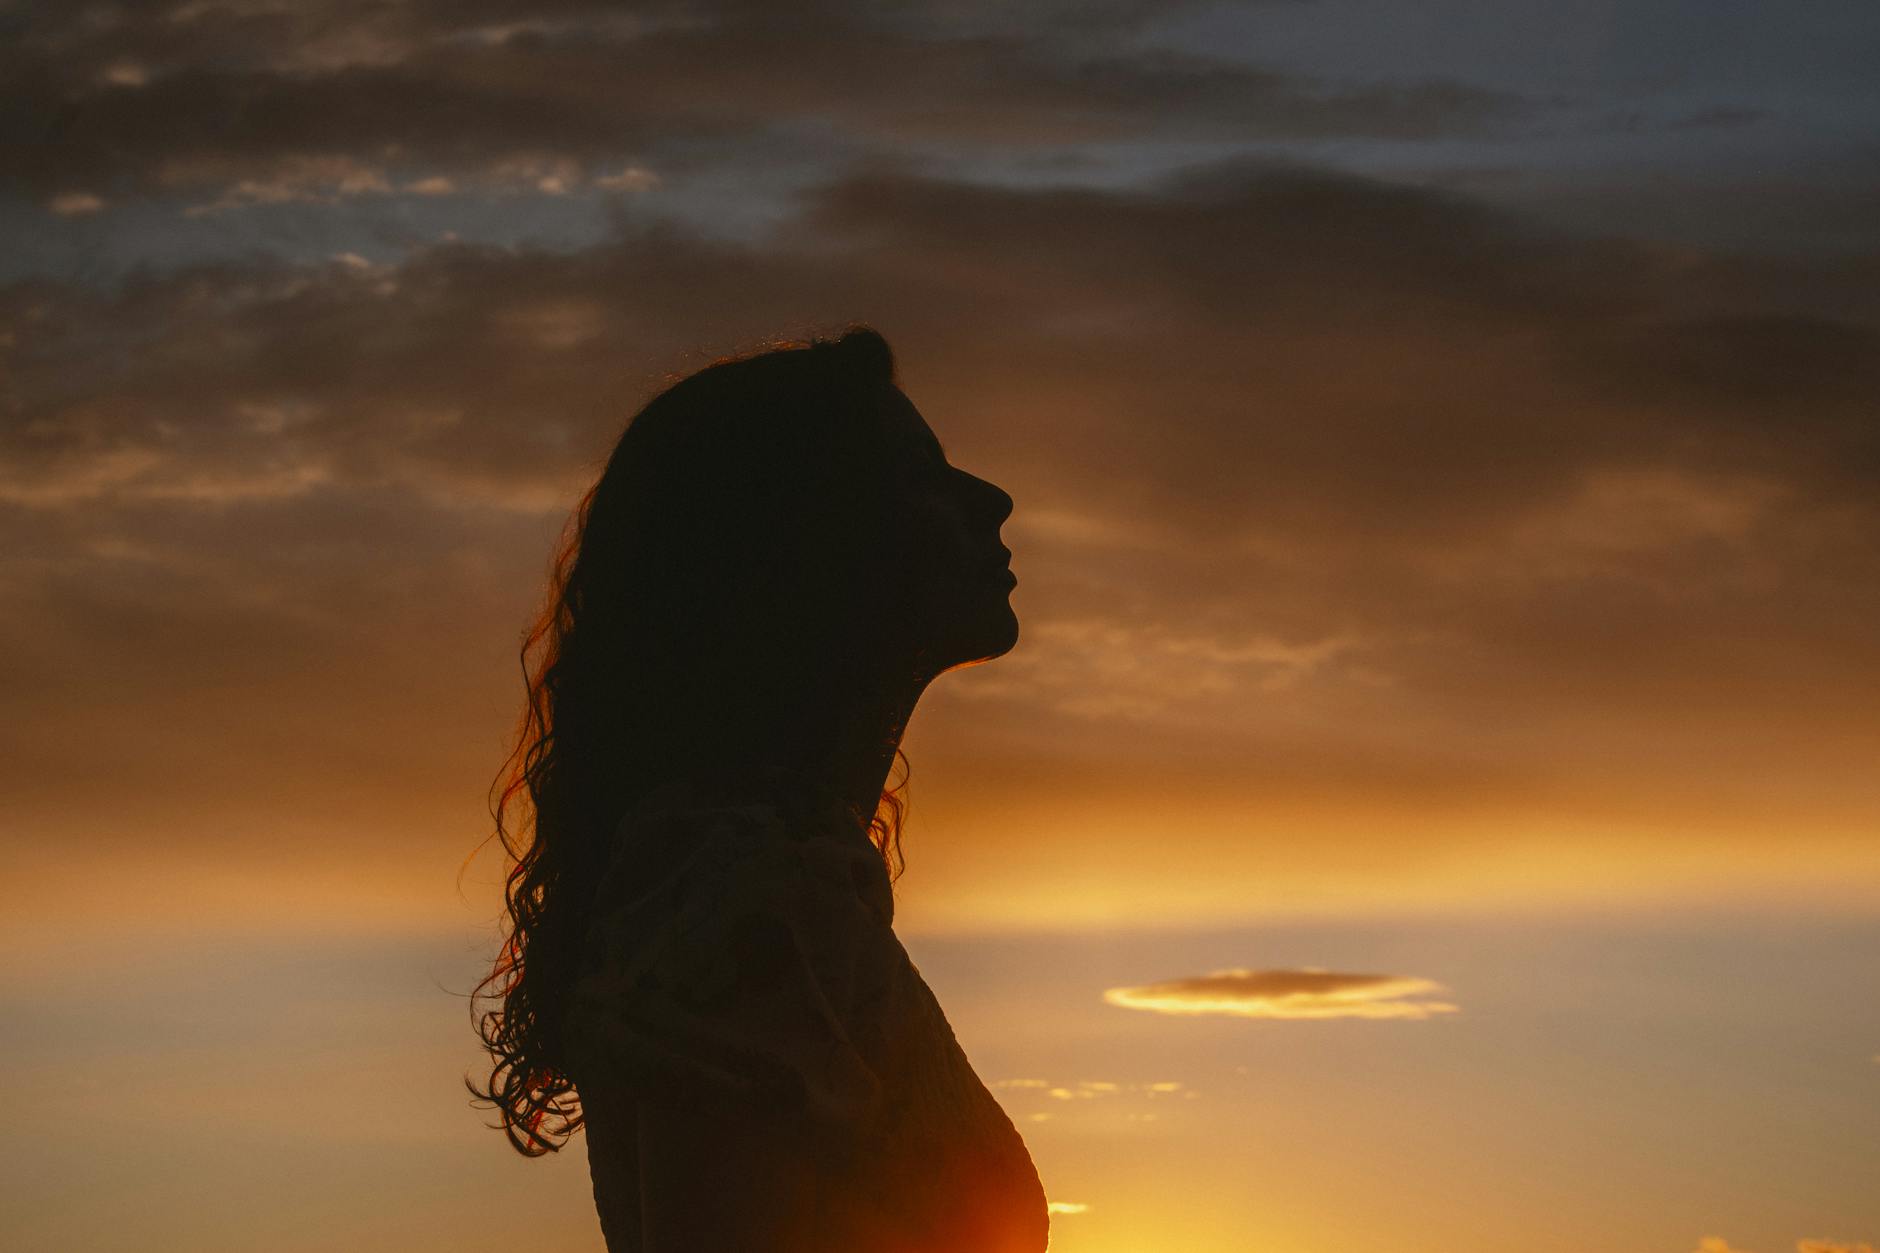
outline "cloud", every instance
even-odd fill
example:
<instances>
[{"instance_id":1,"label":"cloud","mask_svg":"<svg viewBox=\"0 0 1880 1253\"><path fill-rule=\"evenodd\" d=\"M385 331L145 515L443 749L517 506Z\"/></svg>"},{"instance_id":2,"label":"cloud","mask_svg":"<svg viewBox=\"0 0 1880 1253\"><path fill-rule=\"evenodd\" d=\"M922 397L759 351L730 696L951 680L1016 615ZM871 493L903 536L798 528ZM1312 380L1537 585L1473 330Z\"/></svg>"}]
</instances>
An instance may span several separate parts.
<instances>
[{"instance_id":1,"label":"cloud","mask_svg":"<svg viewBox=\"0 0 1880 1253\"><path fill-rule=\"evenodd\" d=\"M1020 1078L995 1081L991 1086L996 1089L1041 1093L1049 1099L1061 1101L1099 1099L1129 1096L1142 1096L1151 1099L1179 1094L1192 1099L1195 1094L1180 1081L1129 1082L1086 1080L1055 1082L1043 1079Z\"/></svg>"},{"instance_id":2,"label":"cloud","mask_svg":"<svg viewBox=\"0 0 1880 1253\"><path fill-rule=\"evenodd\" d=\"M47 206L50 212L61 217L85 216L97 213L105 207L105 201L96 195L86 192L65 192L52 197Z\"/></svg>"},{"instance_id":3,"label":"cloud","mask_svg":"<svg viewBox=\"0 0 1880 1253\"><path fill-rule=\"evenodd\" d=\"M1201 1093L1183 1082L1170 1080L1133 1081L1018 1078L995 1081L991 1084L1015 1118L1029 1123L1058 1122L1089 1126L1149 1125L1159 1123L1186 1103L1201 1099Z\"/></svg>"},{"instance_id":4,"label":"cloud","mask_svg":"<svg viewBox=\"0 0 1880 1253\"><path fill-rule=\"evenodd\" d=\"M1533 107L1507 93L1446 81L1368 85L1318 82L1230 59L1157 49L1134 36L1146 6L1114 6L1112 23L1078 12L1075 39L1064 38L1065 13L1042 10L1022 20L969 5L884 15L862 4L823 3L810 21L787 21L757 7L683 4L635 8L575 2L503 21L503 5L361 5L348 0L316 0L301 6L202 5L94 19L48 3L30 11L4 65L4 136L24 155L9 166L11 184L42 190L103 177L150 194L207 188L216 207L285 203L308 195L295 167L342 160L386 168L386 177L407 188L441 178L461 182L488 164L522 153L542 154L597 179L619 179L622 165L807 126L833 131L851 148L925 143L1017 151L1079 140L1338 138L1403 139L1488 131L1529 116ZM574 184L558 174L542 178L550 195Z\"/></svg>"},{"instance_id":5,"label":"cloud","mask_svg":"<svg viewBox=\"0 0 1880 1253\"><path fill-rule=\"evenodd\" d=\"M95 846L132 838L153 809L174 815L180 838L225 842L297 804L354 828L377 806L434 814L480 791L511 700L513 630L527 617L555 531L634 406L670 373L776 335L871 319L898 345L907 387L961 461L1012 490L1024 646L923 705L924 750L975 780L986 833L1020 821L1055 863L1089 823L1214 831L1205 858L1257 875L1254 855L1422 871L1497 831L1602 830L1636 850L1641 829L1694 840L1853 830L1870 807L1871 714L1856 677L1880 670L1867 599L1880 581L1879 449L1867 399L1880 384L1880 263L1759 261L1556 235L1462 197L1291 166L1242 162L1201 167L1148 189L1017 189L874 169L820 189L775 230L734 241L628 219L596 246L558 250L441 244L298 264L256 259L132 276L114 287L36 280L0 288L7 424L0 428L0 651L18 716L0 735L24 782L9 801L36 829ZM137 784L83 816L69 806L77 761ZM357 762L378 752L410 764L374 794ZM269 709L299 709L294 753L279 752Z\"/></svg>"},{"instance_id":6,"label":"cloud","mask_svg":"<svg viewBox=\"0 0 1880 1253\"><path fill-rule=\"evenodd\" d=\"M456 184L449 178L441 176L429 176L406 183L401 189L410 194L425 196L442 196L454 194L457 190Z\"/></svg>"},{"instance_id":7,"label":"cloud","mask_svg":"<svg viewBox=\"0 0 1880 1253\"><path fill-rule=\"evenodd\" d=\"M660 181L658 174L641 167L630 165L612 173L599 175L593 181L595 187L610 191L639 192L657 186Z\"/></svg>"},{"instance_id":8,"label":"cloud","mask_svg":"<svg viewBox=\"0 0 1880 1253\"><path fill-rule=\"evenodd\" d=\"M1841 1240L1796 1240L1794 1253L1874 1253L1874 1246L1865 1242L1850 1244ZM1720 1236L1706 1236L1699 1243L1695 1253L1745 1253L1745 1249L1740 1249Z\"/></svg>"},{"instance_id":9,"label":"cloud","mask_svg":"<svg viewBox=\"0 0 1880 1253\"><path fill-rule=\"evenodd\" d=\"M1457 1006L1441 1001L1418 999L1443 991L1440 984L1421 978L1305 970L1265 970L1231 969L1143 986L1111 988L1104 993L1104 1001L1119 1007L1179 1016L1214 1015L1270 1019L1321 1019L1346 1018L1423 1020L1438 1014L1457 1013Z\"/></svg>"},{"instance_id":10,"label":"cloud","mask_svg":"<svg viewBox=\"0 0 1880 1253\"><path fill-rule=\"evenodd\" d=\"M318 157L290 155L269 162L266 174L243 178L224 188L216 200L191 206L187 212L193 217L252 206L298 203L328 204L356 196L388 194L394 189L384 171L347 156ZM165 174L166 179L179 183L194 181L184 168L173 168Z\"/></svg>"}]
</instances>

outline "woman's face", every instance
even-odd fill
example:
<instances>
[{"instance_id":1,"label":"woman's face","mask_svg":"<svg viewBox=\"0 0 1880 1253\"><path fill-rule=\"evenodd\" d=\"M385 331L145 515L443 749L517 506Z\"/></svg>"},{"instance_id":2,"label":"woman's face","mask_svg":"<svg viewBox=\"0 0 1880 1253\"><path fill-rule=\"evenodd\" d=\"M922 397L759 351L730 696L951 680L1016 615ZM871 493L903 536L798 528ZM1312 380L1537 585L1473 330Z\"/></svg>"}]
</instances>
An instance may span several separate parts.
<instances>
[{"instance_id":1,"label":"woman's face","mask_svg":"<svg viewBox=\"0 0 1880 1253\"><path fill-rule=\"evenodd\" d=\"M883 408L908 513L910 545L918 649L931 678L947 670L1004 655L1017 643L1018 623L1008 599L1016 580L1009 567L1010 555L998 532L1014 506L1010 496L996 486L948 463L939 441L914 405L897 389L891 389Z\"/></svg>"}]
</instances>

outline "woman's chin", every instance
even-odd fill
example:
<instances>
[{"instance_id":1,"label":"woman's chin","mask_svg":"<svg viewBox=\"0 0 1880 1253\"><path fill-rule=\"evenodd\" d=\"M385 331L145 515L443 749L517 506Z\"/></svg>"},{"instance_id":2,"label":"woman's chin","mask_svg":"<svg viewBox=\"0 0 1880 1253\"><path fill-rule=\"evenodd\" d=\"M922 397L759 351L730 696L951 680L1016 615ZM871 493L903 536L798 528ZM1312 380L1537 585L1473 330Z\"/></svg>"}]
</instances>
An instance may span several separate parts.
<instances>
[{"instance_id":1,"label":"woman's chin","mask_svg":"<svg viewBox=\"0 0 1880 1253\"><path fill-rule=\"evenodd\" d=\"M980 638L974 662L990 661L1009 653L1016 645L1020 632L1018 619L1015 612L1008 603L1002 603L994 613L990 615L986 630Z\"/></svg>"},{"instance_id":2,"label":"woman's chin","mask_svg":"<svg viewBox=\"0 0 1880 1253\"><path fill-rule=\"evenodd\" d=\"M949 659L934 672L939 673L985 663L1003 656L1015 647L1019 634L1018 619L1009 605L1001 605L995 610L987 613L982 621L975 624L971 632L962 632L953 647L942 650L940 655Z\"/></svg>"}]
</instances>

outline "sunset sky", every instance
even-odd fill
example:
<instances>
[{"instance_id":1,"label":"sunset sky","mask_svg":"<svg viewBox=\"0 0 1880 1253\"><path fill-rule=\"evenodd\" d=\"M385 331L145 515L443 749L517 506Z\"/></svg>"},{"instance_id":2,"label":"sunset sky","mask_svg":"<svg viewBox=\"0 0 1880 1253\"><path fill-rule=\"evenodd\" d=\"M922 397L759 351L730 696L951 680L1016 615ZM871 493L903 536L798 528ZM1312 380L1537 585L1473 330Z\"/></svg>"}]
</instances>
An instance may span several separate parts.
<instances>
[{"instance_id":1,"label":"sunset sky","mask_svg":"<svg viewBox=\"0 0 1880 1253\"><path fill-rule=\"evenodd\" d=\"M1870 1253L1880 1234L1880 56L1873 0L1391 0L603 3L598 0L50 0L0 5L0 633L6 1057L14 1128L0 1149L0 1244L23 1250L601 1250L580 1147L546 1162L510 1154L460 1084L480 1057L463 999L495 943L500 872L483 805L522 695L514 654L561 526L630 414L668 378L759 342L868 322L896 346L904 386L958 463L1010 491L1019 648L931 688L909 734L913 806L897 926L977 1067L1025 1134L1053 1203L1053 1253L1456 1253Z\"/></svg>"}]
</instances>

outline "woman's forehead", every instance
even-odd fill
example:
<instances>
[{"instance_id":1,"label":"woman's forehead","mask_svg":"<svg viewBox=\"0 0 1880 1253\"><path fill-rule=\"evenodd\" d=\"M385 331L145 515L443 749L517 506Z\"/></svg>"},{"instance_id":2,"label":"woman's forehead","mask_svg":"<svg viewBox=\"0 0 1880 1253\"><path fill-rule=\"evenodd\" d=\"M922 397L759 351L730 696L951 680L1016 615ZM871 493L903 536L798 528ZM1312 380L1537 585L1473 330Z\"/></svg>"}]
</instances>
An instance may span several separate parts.
<instances>
[{"instance_id":1,"label":"woman's forehead","mask_svg":"<svg viewBox=\"0 0 1880 1253\"><path fill-rule=\"evenodd\" d=\"M918 445L938 442L937 438L922 414L909 398L897 387L889 387L882 408L883 423L895 441Z\"/></svg>"}]
</instances>

